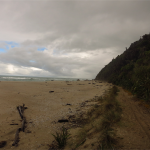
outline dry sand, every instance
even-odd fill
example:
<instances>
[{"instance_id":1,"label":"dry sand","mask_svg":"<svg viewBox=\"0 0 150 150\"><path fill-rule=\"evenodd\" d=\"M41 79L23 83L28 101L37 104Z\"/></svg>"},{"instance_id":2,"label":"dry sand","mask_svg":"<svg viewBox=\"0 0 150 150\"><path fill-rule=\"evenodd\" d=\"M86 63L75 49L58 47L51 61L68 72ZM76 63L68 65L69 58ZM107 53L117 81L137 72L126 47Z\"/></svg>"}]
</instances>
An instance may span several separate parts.
<instances>
[{"instance_id":1,"label":"dry sand","mask_svg":"<svg viewBox=\"0 0 150 150\"><path fill-rule=\"evenodd\" d=\"M105 91L109 89L111 85L107 83L101 83L93 81L72 81L68 82L64 81L59 81L37 82L6 82L2 81L4 82L0 82L0 141L7 141L7 145L3 149L49 149L48 145L55 139L50 133L55 133L62 124L62 123L54 123L59 121L58 119L64 118L68 115L76 114L78 108L81 103L87 100L89 100L97 96L101 96ZM24 104L29 108L24 111L27 121L27 126L24 132L20 132L19 136L20 140L17 147L12 146L17 128L21 126L21 119L17 110L16 106ZM19 125L9 125L13 123L17 123ZM54 91L53 93L49 93L49 91ZM73 105L65 105L68 103Z\"/></svg>"}]
</instances>

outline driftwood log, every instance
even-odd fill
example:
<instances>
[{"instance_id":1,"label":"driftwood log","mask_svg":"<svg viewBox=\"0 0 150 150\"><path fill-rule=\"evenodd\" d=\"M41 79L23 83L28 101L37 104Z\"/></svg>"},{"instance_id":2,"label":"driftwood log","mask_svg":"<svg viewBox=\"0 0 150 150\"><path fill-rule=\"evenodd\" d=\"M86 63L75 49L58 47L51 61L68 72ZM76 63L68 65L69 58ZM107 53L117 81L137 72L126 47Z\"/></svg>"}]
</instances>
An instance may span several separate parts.
<instances>
[{"instance_id":1,"label":"driftwood log","mask_svg":"<svg viewBox=\"0 0 150 150\"><path fill-rule=\"evenodd\" d=\"M17 106L17 108L19 112L19 113L22 120L24 116L23 115L25 109L27 109L27 106L26 108L24 103L23 106Z\"/></svg>"},{"instance_id":2,"label":"driftwood log","mask_svg":"<svg viewBox=\"0 0 150 150\"><path fill-rule=\"evenodd\" d=\"M26 120L25 116L22 121L21 131L23 131L24 132Z\"/></svg>"},{"instance_id":3,"label":"driftwood log","mask_svg":"<svg viewBox=\"0 0 150 150\"><path fill-rule=\"evenodd\" d=\"M18 106L17 108L19 112L21 119L23 119L23 116L21 106Z\"/></svg>"},{"instance_id":4,"label":"driftwood log","mask_svg":"<svg viewBox=\"0 0 150 150\"><path fill-rule=\"evenodd\" d=\"M22 120L22 123L21 128L18 128L15 135L15 139L12 145L13 146L17 146L19 141L19 132L22 131L24 132L25 127L26 119L23 114L25 109L27 109L27 106L26 108L24 103L23 106L17 106L18 111L20 116ZM13 125L17 125L15 124L10 124Z\"/></svg>"},{"instance_id":5,"label":"driftwood log","mask_svg":"<svg viewBox=\"0 0 150 150\"><path fill-rule=\"evenodd\" d=\"M68 122L68 119L62 119L57 121L60 123L65 122Z\"/></svg>"},{"instance_id":6,"label":"driftwood log","mask_svg":"<svg viewBox=\"0 0 150 150\"><path fill-rule=\"evenodd\" d=\"M72 105L68 103L67 103L66 105Z\"/></svg>"},{"instance_id":7,"label":"driftwood log","mask_svg":"<svg viewBox=\"0 0 150 150\"><path fill-rule=\"evenodd\" d=\"M21 129L22 128L18 128L15 135L15 139L12 145L13 146L17 146L19 141L19 133Z\"/></svg>"},{"instance_id":8,"label":"driftwood log","mask_svg":"<svg viewBox=\"0 0 150 150\"><path fill-rule=\"evenodd\" d=\"M11 123L13 124L9 124L12 125L19 125L16 123Z\"/></svg>"}]
</instances>

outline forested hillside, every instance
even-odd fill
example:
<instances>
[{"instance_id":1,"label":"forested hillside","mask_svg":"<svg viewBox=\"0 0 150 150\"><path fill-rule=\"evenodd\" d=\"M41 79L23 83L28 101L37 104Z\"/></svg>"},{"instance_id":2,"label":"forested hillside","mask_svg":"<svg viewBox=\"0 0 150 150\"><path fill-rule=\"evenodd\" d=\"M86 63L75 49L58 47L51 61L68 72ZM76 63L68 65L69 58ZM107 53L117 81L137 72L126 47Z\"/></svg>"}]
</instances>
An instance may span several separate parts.
<instances>
[{"instance_id":1,"label":"forested hillside","mask_svg":"<svg viewBox=\"0 0 150 150\"><path fill-rule=\"evenodd\" d=\"M104 80L123 87L124 88L129 90L134 94L135 94L140 98L150 102L150 34L146 34L140 38L141 39L131 44L131 46L127 49L125 50L123 54L119 55L103 68L98 74L95 79L98 80Z\"/></svg>"}]
</instances>

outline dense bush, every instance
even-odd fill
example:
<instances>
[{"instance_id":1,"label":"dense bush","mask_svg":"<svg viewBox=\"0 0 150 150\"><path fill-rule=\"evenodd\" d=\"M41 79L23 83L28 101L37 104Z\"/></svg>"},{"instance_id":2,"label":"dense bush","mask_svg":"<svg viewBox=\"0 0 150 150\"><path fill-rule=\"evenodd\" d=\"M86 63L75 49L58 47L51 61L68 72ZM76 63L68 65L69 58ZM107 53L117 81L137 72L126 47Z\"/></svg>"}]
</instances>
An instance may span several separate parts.
<instances>
[{"instance_id":1,"label":"dense bush","mask_svg":"<svg viewBox=\"0 0 150 150\"><path fill-rule=\"evenodd\" d=\"M131 46L122 54L114 59L100 71L96 77L96 80L104 80L110 82L114 84L119 85L126 89L130 90L133 94L135 94L140 98L145 99L145 100L150 102L150 34L145 34L142 39L131 44Z\"/></svg>"}]
</instances>

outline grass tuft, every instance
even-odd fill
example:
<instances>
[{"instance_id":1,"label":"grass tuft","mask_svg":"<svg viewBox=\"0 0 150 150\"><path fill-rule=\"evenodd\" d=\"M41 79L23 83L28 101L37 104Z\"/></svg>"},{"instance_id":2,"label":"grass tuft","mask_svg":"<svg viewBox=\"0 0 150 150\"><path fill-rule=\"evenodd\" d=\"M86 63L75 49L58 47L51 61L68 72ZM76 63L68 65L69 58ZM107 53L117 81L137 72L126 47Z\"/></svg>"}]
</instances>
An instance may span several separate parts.
<instances>
[{"instance_id":1,"label":"grass tuft","mask_svg":"<svg viewBox=\"0 0 150 150\"><path fill-rule=\"evenodd\" d=\"M62 129L62 131L60 133L56 132L56 135L52 134L54 137L57 143L58 147L59 149L60 147L60 149L65 147L66 144L68 139L69 139L70 134L68 133L67 128L66 130L63 126Z\"/></svg>"}]
</instances>

